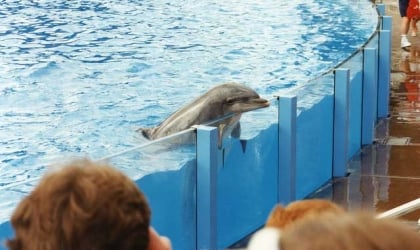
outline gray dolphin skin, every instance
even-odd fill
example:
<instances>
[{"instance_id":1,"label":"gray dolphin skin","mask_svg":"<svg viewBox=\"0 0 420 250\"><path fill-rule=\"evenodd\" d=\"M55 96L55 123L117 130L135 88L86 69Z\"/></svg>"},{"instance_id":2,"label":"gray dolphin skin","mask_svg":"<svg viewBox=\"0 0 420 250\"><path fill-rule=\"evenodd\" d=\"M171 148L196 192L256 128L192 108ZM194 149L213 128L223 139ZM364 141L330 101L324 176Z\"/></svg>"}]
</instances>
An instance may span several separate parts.
<instances>
[{"instance_id":1,"label":"gray dolphin skin","mask_svg":"<svg viewBox=\"0 0 420 250\"><path fill-rule=\"evenodd\" d=\"M265 99L261 98L254 90L246 86L236 83L224 83L214 87L190 103L180 109L171 115L158 126L151 128L143 128L139 129L146 138L153 140L173 134L189 128L194 125L206 124L210 122L226 116L230 117L209 125L219 127L219 145L224 134L228 132L236 133L238 138L239 121L241 113L269 106L269 102Z\"/></svg>"}]
</instances>

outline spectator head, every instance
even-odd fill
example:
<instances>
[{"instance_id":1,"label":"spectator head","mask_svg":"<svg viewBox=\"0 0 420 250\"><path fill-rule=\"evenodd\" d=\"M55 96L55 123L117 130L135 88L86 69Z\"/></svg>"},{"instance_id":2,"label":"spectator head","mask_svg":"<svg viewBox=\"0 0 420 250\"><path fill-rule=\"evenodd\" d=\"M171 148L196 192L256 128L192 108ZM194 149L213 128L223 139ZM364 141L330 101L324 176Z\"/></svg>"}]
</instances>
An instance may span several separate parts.
<instances>
[{"instance_id":1,"label":"spectator head","mask_svg":"<svg viewBox=\"0 0 420 250\"><path fill-rule=\"evenodd\" d=\"M15 232L15 237L5 242L10 250L105 250L146 250L149 243L149 236L150 210L146 198L134 183L128 177L109 165L97 163L87 160L79 160L47 173L31 193L21 201L12 215L11 222Z\"/></svg>"},{"instance_id":2,"label":"spectator head","mask_svg":"<svg viewBox=\"0 0 420 250\"><path fill-rule=\"evenodd\" d=\"M415 250L419 249L420 243L420 234L410 227L405 224L401 221L394 219L376 219L373 215L361 213L349 214L351 213L342 214L324 213L317 216L311 216L298 221L292 225L283 230L272 227L266 227L256 232L252 237L248 245L247 250L322 250L329 249L352 250L397 250L401 249L408 250Z\"/></svg>"}]
</instances>

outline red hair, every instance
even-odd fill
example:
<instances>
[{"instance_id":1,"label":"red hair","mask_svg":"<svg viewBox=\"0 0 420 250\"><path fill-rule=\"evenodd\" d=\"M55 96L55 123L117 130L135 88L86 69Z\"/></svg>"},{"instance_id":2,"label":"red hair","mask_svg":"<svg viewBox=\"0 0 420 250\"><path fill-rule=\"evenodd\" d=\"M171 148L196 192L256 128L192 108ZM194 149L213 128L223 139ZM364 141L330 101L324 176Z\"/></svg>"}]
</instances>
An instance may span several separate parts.
<instances>
[{"instance_id":1,"label":"red hair","mask_svg":"<svg viewBox=\"0 0 420 250\"><path fill-rule=\"evenodd\" d=\"M342 207L332 201L320 199L308 199L306 200L300 200L292 202L288 206L284 207L280 205L275 206L269 215L266 222L266 227L274 227L282 229L292 224L296 221L304 218L310 216L316 216L322 213L327 212L337 214L342 214L346 212Z\"/></svg>"}]
</instances>

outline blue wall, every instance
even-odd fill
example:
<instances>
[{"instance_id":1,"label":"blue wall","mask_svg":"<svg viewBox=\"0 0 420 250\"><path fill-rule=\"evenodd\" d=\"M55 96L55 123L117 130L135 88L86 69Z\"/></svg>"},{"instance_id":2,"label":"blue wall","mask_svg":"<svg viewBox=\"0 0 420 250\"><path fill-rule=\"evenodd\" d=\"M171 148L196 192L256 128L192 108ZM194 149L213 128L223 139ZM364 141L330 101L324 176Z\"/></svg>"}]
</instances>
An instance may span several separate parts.
<instances>
[{"instance_id":1,"label":"blue wall","mask_svg":"<svg viewBox=\"0 0 420 250\"><path fill-rule=\"evenodd\" d=\"M331 179L332 175L332 169L333 121L333 96L325 96L320 102L315 105L309 110L305 110L299 115L297 123L297 153L296 186L296 199L302 199Z\"/></svg>"},{"instance_id":2,"label":"blue wall","mask_svg":"<svg viewBox=\"0 0 420 250\"><path fill-rule=\"evenodd\" d=\"M223 166L219 170L217 184L217 222L218 228L217 233L218 247L222 248L234 243L247 234L252 232L263 223L272 206L277 200L277 193L278 159L277 126L273 125L260 133L257 137L247 141L245 151L239 140L234 140L228 153L225 154Z\"/></svg>"},{"instance_id":3,"label":"blue wall","mask_svg":"<svg viewBox=\"0 0 420 250\"><path fill-rule=\"evenodd\" d=\"M180 249L195 249L196 223L196 200L195 196L196 182L196 166L195 161L190 161L184 166L178 170L165 171L145 176L136 182L141 189L147 196L152 212L152 224L160 233L166 235L171 238L173 245Z\"/></svg>"}]
</instances>

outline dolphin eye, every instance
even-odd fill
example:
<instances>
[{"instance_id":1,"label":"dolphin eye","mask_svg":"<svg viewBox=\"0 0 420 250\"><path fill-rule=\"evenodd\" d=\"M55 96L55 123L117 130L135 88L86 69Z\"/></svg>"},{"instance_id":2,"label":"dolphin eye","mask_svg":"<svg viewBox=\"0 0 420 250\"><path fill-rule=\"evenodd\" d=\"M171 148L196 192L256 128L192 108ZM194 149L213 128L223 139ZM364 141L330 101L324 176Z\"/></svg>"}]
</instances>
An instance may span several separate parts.
<instances>
[{"instance_id":1,"label":"dolphin eye","mask_svg":"<svg viewBox=\"0 0 420 250\"><path fill-rule=\"evenodd\" d=\"M226 103L231 104L233 104L235 101L235 99L233 98L227 98Z\"/></svg>"}]
</instances>

